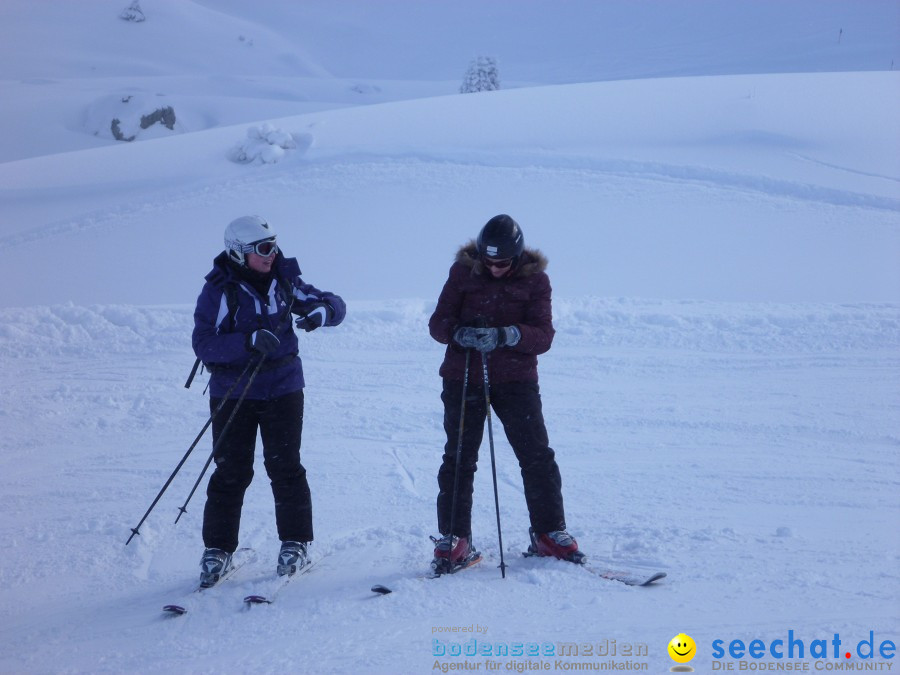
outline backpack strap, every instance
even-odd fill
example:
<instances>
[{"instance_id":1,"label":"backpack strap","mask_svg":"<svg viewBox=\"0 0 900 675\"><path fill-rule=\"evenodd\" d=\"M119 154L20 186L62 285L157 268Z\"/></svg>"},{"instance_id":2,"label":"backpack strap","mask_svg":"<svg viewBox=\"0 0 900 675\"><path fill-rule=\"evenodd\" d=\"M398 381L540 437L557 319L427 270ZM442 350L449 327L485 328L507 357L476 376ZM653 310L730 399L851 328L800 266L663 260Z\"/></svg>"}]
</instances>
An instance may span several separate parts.
<instances>
[{"instance_id":1,"label":"backpack strap","mask_svg":"<svg viewBox=\"0 0 900 675\"><path fill-rule=\"evenodd\" d=\"M188 378L184 386L186 389L190 387L194 379L201 364L201 359L197 358L191 370Z\"/></svg>"},{"instance_id":2,"label":"backpack strap","mask_svg":"<svg viewBox=\"0 0 900 675\"><path fill-rule=\"evenodd\" d=\"M220 305L220 311L216 325L217 328L222 325L226 318L230 319L232 326L234 321L234 317L238 304L236 282L227 281L222 284L222 289L223 293ZM188 378L184 385L185 389L190 387L202 363L200 358L196 358Z\"/></svg>"}]
</instances>

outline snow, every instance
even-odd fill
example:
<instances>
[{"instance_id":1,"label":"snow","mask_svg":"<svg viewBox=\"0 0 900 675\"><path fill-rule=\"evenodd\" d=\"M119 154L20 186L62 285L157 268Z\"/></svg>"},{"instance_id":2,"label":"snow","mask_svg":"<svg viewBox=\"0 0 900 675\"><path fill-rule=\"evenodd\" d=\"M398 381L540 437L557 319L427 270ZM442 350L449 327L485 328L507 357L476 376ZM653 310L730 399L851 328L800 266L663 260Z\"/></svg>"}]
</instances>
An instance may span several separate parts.
<instances>
[{"instance_id":1,"label":"snow","mask_svg":"<svg viewBox=\"0 0 900 675\"><path fill-rule=\"evenodd\" d=\"M900 639L900 2L341 2L141 1L141 24L119 19L128 3L18 0L0 3L0 672L438 672L451 665L525 673L536 662L561 672L596 663L640 663L663 673L673 663L665 646L679 632L697 641L696 672L711 672L716 665L894 665L894 657L860 658L857 643ZM261 559L196 604L185 617L165 618L161 606L183 599L198 576L203 487L173 524L209 453L204 437L129 546L124 544L136 524L208 418L203 377L187 391L193 304L228 220L259 212L276 227L284 250L298 256L306 280L344 295L349 315L342 327L301 335L308 384L302 453L313 491L317 537L312 551L322 562L270 606L242 609L241 599L273 573L277 544L274 509L261 464L243 507L242 542ZM667 571L665 581L641 590L596 578L563 562L526 559L527 519L518 470L499 423L494 425L506 579L501 578L487 443L476 482L474 537L486 561L460 576L425 582L435 532L436 473L444 444L437 372L443 349L428 336L426 324L456 249L502 211L521 222L528 243L549 257L557 335L552 350L539 360L545 418L560 463L570 530L597 567ZM787 640L790 630L808 646L838 634L852 658L712 658L714 640ZM559 658L452 656L452 651L514 644L618 644L618 654ZM482 94L456 94L468 63L480 54L498 58L502 90ZM174 130L132 121L162 104L173 106ZM113 140L109 122L127 109L136 138L130 144ZM647 656L625 656L623 645L647 644ZM368 591L380 582L395 591L379 597Z\"/></svg>"}]
</instances>

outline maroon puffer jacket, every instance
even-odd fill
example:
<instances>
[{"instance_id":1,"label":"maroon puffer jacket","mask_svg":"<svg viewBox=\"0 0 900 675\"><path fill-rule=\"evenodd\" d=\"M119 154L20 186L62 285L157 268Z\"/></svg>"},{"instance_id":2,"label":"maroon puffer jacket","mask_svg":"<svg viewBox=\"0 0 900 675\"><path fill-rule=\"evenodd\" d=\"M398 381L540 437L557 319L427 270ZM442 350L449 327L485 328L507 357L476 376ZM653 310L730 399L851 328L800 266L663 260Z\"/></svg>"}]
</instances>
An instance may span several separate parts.
<instances>
[{"instance_id":1,"label":"maroon puffer jacket","mask_svg":"<svg viewBox=\"0 0 900 675\"><path fill-rule=\"evenodd\" d=\"M491 383L538 381L537 356L549 350L555 332L552 324L551 287L546 272L547 260L539 251L526 248L510 275L497 280L481 264L473 241L460 249L438 300L436 308L429 321L430 334L437 341L448 346L439 372L443 378L462 381L465 364L465 351L451 340L456 327L475 324L480 317L489 327L519 326L522 340L514 347L501 347L489 353L489 370ZM483 378L480 354L473 349L469 374L470 382L480 382Z\"/></svg>"}]
</instances>

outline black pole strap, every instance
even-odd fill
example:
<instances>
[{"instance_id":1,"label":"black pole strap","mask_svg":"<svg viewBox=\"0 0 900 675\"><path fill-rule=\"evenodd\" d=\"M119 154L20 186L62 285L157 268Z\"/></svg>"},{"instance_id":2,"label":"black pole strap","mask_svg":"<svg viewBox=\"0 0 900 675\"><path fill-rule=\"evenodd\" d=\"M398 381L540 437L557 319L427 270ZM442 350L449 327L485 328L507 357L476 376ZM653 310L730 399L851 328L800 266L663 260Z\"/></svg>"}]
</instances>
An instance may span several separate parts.
<instances>
[{"instance_id":1,"label":"black pole strap","mask_svg":"<svg viewBox=\"0 0 900 675\"><path fill-rule=\"evenodd\" d=\"M191 370L188 378L184 386L184 387L189 389L196 375L201 363L201 359L197 358Z\"/></svg>"}]
</instances>

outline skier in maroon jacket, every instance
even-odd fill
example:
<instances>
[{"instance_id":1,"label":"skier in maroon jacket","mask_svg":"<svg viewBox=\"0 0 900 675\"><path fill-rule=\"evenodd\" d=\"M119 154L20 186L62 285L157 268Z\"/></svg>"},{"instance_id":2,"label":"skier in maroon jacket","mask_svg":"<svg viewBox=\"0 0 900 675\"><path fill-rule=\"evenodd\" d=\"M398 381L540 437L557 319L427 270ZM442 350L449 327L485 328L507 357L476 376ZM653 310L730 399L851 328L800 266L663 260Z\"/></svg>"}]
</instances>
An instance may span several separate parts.
<instances>
[{"instance_id":1,"label":"skier in maroon jacket","mask_svg":"<svg viewBox=\"0 0 900 675\"><path fill-rule=\"evenodd\" d=\"M538 385L537 356L550 350L553 337L550 282L545 270L548 261L539 251L525 248L522 230L511 216L501 214L488 221L475 240L461 247L428 324L432 338L448 346L439 372L443 379L444 426L447 438L438 478L437 516L441 538L436 540L432 567L439 573L461 568L480 558L472 543L471 516L474 475L487 412L481 354L487 359L490 387L490 402L519 461L530 519L531 553L583 563L587 560L566 530L560 474L544 423ZM454 496L461 414L464 418L457 492ZM469 368L464 415L461 406L467 351Z\"/></svg>"}]
</instances>

